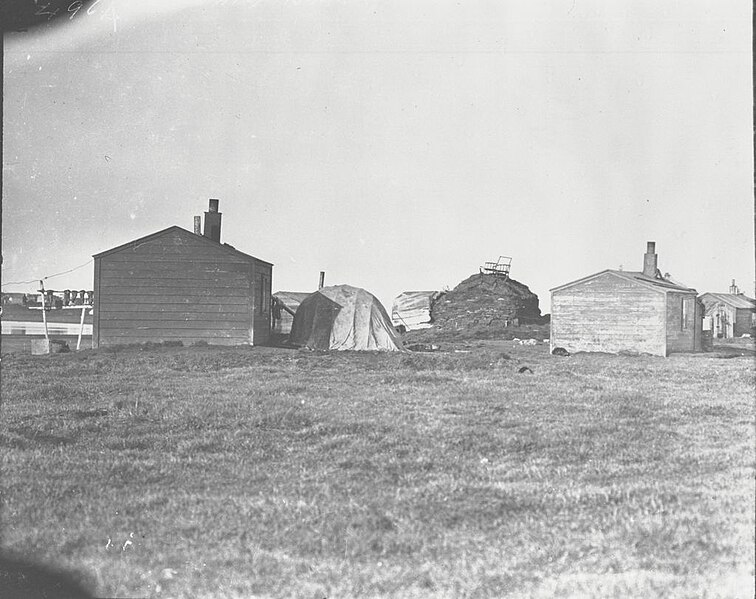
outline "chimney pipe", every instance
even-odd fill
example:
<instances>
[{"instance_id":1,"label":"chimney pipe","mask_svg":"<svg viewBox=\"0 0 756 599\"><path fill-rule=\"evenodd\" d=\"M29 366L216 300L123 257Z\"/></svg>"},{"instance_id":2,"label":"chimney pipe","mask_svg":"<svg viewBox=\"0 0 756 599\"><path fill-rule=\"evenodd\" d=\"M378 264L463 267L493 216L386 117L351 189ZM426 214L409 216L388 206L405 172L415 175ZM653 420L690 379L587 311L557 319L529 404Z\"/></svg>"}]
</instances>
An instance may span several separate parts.
<instances>
[{"instance_id":1,"label":"chimney pipe","mask_svg":"<svg viewBox=\"0 0 756 599\"><path fill-rule=\"evenodd\" d=\"M203 235L207 238L219 243L221 238L221 214L218 210L219 204L219 199L209 199L209 209L205 214Z\"/></svg>"},{"instance_id":2,"label":"chimney pipe","mask_svg":"<svg viewBox=\"0 0 756 599\"><path fill-rule=\"evenodd\" d=\"M730 288L729 293L735 295L739 294L739 289L737 285L735 283L735 279L732 279L732 282Z\"/></svg>"},{"instance_id":3,"label":"chimney pipe","mask_svg":"<svg viewBox=\"0 0 756 599\"><path fill-rule=\"evenodd\" d=\"M326 272L322 271L320 273L319 280L319 284L318 288L319 290L323 288L324 287L325 273Z\"/></svg>"},{"instance_id":4,"label":"chimney pipe","mask_svg":"<svg viewBox=\"0 0 756 599\"><path fill-rule=\"evenodd\" d=\"M194 216L194 234L198 235L202 235L201 216Z\"/></svg>"},{"instance_id":5,"label":"chimney pipe","mask_svg":"<svg viewBox=\"0 0 756 599\"><path fill-rule=\"evenodd\" d=\"M655 242L649 241L647 244L647 251L644 256L643 275L654 278L656 278L658 273L657 258L655 251Z\"/></svg>"}]
</instances>

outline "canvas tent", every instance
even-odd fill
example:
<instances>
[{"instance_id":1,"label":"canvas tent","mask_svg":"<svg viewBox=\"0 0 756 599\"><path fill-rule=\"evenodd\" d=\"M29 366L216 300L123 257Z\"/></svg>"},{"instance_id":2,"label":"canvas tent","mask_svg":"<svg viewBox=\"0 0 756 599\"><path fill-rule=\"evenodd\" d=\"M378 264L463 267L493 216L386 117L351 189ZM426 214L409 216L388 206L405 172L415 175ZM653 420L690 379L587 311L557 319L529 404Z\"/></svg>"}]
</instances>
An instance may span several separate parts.
<instances>
[{"instance_id":1,"label":"canvas tent","mask_svg":"<svg viewBox=\"0 0 756 599\"><path fill-rule=\"evenodd\" d=\"M431 327L431 311L433 304L442 293L435 291L408 291L402 293L394 299L392 310L392 321L395 327L403 327L405 331L427 328Z\"/></svg>"},{"instance_id":2,"label":"canvas tent","mask_svg":"<svg viewBox=\"0 0 756 599\"><path fill-rule=\"evenodd\" d=\"M289 340L291 344L316 349L402 351L402 345L398 335L394 329L384 307L373 295L363 289L345 285L340 285L323 288L304 299L296 311Z\"/></svg>"},{"instance_id":3,"label":"canvas tent","mask_svg":"<svg viewBox=\"0 0 756 599\"><path fill-rule=\"evenodd\" d=\"M294 316L301 302L312 293L310 292L298 292L280 291L273 294L273 321L272 332L277 335L288 335L290 332Z\"/></svg>"}]
</instances>

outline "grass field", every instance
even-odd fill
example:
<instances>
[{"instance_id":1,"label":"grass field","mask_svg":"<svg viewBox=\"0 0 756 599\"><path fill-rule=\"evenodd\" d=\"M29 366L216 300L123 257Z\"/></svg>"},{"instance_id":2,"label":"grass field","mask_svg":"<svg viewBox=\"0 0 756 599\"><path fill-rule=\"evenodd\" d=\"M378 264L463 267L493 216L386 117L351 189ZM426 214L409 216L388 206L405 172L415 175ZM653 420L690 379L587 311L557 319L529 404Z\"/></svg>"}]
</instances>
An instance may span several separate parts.
<instances>
[{"instance_id":1,"label":"grass field","mask_svg":"<svg viewBox=\"0 0 756 599\"><path fill-rule=\"evenodd\" d=\"M457 351L429 354L318 353L264 348L125 348L46 356L6 355L2 361L2 547L11 554L73 570L98 596L207 597L554 597L754 597L754 357L722 354L678 355L666 358L595 355L549 357L547 347L476 341Z\"/></svg>"}]
</instances>

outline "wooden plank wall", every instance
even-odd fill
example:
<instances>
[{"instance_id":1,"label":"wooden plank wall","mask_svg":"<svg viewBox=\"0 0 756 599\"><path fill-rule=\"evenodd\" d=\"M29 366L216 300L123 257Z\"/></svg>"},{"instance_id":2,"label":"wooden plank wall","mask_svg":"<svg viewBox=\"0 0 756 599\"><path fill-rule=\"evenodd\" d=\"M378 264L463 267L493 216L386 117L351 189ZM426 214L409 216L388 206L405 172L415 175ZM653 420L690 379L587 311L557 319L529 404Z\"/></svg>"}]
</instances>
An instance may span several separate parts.
<instances>
[{"instance_id":1,"label":"wooden plank wall","mask_svg":"<svg viewBox=\"0 0 756 599\"><path fill-rule=\"evenodd\" d=\"M753 323L753 310L743 309L736 309L736 317L734 323L734 330L733 332L734 336L739 337L744 334L750 334Z\"/></svg>"},{"instance_id":2,"label":"wooden plank wall","mask_svg":"<svg viewBox=\"0 0 756 599\"><path fill-rule=\"evenodd\" d=\"M703 303L696 297L694 301L696 308L694 327L694 351L698 352L703 351L703 321L705 310Z\"/></svg>"},{"instance_id":3,"label":"wooden plank wall","mask_svg":"<svg viewBox=\"0 0 756 599\"><path fill-rule=\"evenodd\" d=\"M253 284L253 307L254 323L253 344L258 345L263 345L268 343L270 339L271 325L272 277L272 266L266 263L259 261L255 261L252 280Z\"/></svg>"},{"instance_id":4,"label":"wooden plank wall","mask_svg":"<svg viewBox=\"0 0 756 599\"><path fill-rule=\"evenodd\" d=\"M664 294L632 283L610 273L552 293L551 334L551 348L562 347L571 352L582 351L618 353L624 351L665 355L665 313Z\"/></svg>"},{"instance_id":5,"label":"wooden plank wall","mask_svg":"<svg viewBox=\"0 0 756 599\"><path fill-rule=\"evenodd\" d=\"M186 344L201 342L232 345L253 342L254 284L255 264L244 257L211 246L201 239L194 239L192 234L173 231L144 243L96 259L95 274L96 313L93 346L179 340Z\"/></svg>"},{"instance_id":6,"label":"wooden plank wall","mask_svg":"<svg viewBox=\"0 0 756 599\"><path fill-rule=\"evenodd\" d=\"M692 293L683 293L667 292L666 321L666 331L667 353L677 352L696 351L696 327L698 327L700 336L701 321L696 306L696 296ZM683 309L683 302L687 302L687 308Z\"/></svg>"}]
</instances>

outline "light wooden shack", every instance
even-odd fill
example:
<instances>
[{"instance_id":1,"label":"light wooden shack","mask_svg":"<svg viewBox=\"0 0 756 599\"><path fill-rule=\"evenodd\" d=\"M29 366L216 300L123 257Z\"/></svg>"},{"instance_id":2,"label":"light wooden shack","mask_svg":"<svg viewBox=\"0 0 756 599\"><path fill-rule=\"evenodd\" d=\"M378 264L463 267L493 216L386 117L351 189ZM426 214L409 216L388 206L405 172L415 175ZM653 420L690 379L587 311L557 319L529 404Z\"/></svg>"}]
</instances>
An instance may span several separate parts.
<instances>
[{"instance_id":1,"label":"light wooden shack","mask_svg":"<svg viewBox=\"0 0 756 599\"><path fill-rule=\"evenodd\" d=\"M696 291L662 276L658 268L654 242L649 242L642 271L605 270L555 288L551 290L551 350L559 346L573 353L578 351L619 353L623 352L644 353L666 356L673 352L701 351L702 311Z\"/></svg>"},{"instance_id":2,"label":"light wooden shack","mask_svg":"<svg viewBox=\"0 0 756 599\"><path fill-rule=\"evenodd\" d=\"M733 281L729 294L708 292L703 294L699 298L704 307L704 329L712 331L713 338L727 338L738 337L751 334L752 327L756 326L756 301L739 292Z\"/></svg>"}]
</instances>

